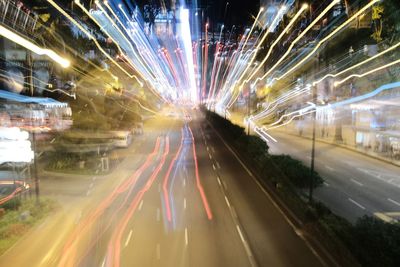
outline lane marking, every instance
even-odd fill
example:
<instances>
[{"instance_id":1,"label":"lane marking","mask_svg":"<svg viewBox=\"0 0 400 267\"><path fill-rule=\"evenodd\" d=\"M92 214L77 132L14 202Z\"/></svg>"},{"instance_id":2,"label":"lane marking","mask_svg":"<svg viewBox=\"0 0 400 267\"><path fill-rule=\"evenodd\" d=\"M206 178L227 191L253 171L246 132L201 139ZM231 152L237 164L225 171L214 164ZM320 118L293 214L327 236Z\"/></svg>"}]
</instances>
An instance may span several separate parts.
<instances>
[{"instance_id":1,"label":"lane marking","mask_svg":"<svg viewBox=\"0 0 400 267\"><path fill-rule=\"evenodd\" d=\"M222 186L222 185L221 181L219 177L217 177L217 180L220 186Z\"/></svg>"},{"instance_id":2,"label":"lane marking","mask_svg":"<svg viewBox=\"0 0 400 267\"><path fill-rule=\"evenodd\" d=\"M101 267L105 267L106 257L103 258L105 259L103 259Z\"/></svg>"},{"instance_id":3,"label":"lane marking","mask_svg":"<svg viewBox=\"0 0 400 267\"><path fill-rule=\"evenodd\" d=\"M392 203L398 206L400 206L400 202L394 200L390 198L387 199L387 200Z\"/></svg>"},{"instance_id":4,"label":"lane marking","mask_svg":"<svg viewBox=\"0 0 400 267\"><path fill-rule=\"evenodd\" d=\"M331 167L327 165L324 165L326 169L328 169L330 171L334 171L334 168Z\"/></svg>"},{"instance_id":5,"label":"lane marking","mask_svg":"<svg viewBox=\"0 0 400 267\"><path fill-rule=\"evenodd\" d=\"M186 198L184 198L184 203L183 201L184 205L184 209L186 209L186 204L187 206L186 202Z\"/></svg>"},{"instance_id":6,"label":"lane marking","mask_svg":"<svg viewBox=\"0 0 400 267\"><path fill-rule=\"evenodd\" d=\"M213 164L212 163L213 170L216 171L216 166Z\"/></svg>"},{"instance_id":7,"label":"lane marking","mask_svg":"<svg viewBox=\"0 0 400 267\"><path fill-rule=\"evenodd\" d=\"M129 243L132 236L133 231L131 230L133 229L131 229L125 242L124 247L127 247Z\"/></svg>"},{"instance_id":8,"label":"lane marking","mask_svg":"<svg viewBox=\"0 0 400 267\"><path fill-rule=\"evenodd\" d=\"M218 169L221 169L221 167L218 161L216 163Z\"/></svg>"},{"instance_id":9,"label":"lane marking","mask_svg":"<svg viewBox=\"0 0 400 267\"><path fill-rule=\"evenodd\" d=\"M92 182L89 186L89 188L93 188L94 184Z\"/></svg>"},{"instance_id":10,"label":"lane marking","mask_svg":"<svg viewBox=\"0 0 400 267\"><path fill-rule=\"evenodd\" d=\"M360 208L364 210L366 209L366 208L354 200L350 198L348 198L348 200Z\"/></svg>"},{"instance_id":11,"label":"lane marking","mask_svg":"<svg viewBox=\"0 0 400 267\"><path fill-rule=\"evenodd\" d=\"M230 204L230 203L227 197L225 196L224 195L225 199L225 200L229 208L231 207Z\"/></svg>"},{"instance_id":12,"label":"lane marking","mask_svg":"<svg viewBox=\"0 0 400 267\"><path fill-rule=\"evenodd\" d=\"M209 152L209 157L211 161L212 157L212 156Z\"/></svg>"},{"instance_id":13,"label":"lane marking","mask_svg":"<svg viewBox=\"0 0 400 267\"><path fill-rule=\"evenodd\" d=\"M143 204L143 200L141 200L141 201L138 208L139 212L142 208Z\"/></svg>"},{"instance_id":14,"label":"lane marking","mask_svg":"<svg viewBox=\"0 0 400 267\"><path fill-rule=\"evenodd\" d=\"M156 250L157 260L160 260L160 255L161 257L160 252L160 244L158 243L156 247Z\"/></svg>"},{"instance_id":15,"label":"lane marking","mask_svg":"<svg viewBox=\"0 0 400 267\"><path fill-rule=\"evenodd\" d=\"M356 184L360 186L362 186L364 185L360 182L356 180L351 178L350 181L351 181Z\"/></svg>"},{"instance_id":16,"label":"lane marking","mask_svg":"<svg viewBox=\"0 0 400 267\"><path fill-rule=\"evenodd\" d=\"M209 151L209 147L207 145L206 150Z\"/></svg>"},{"instance_id":17,"label":"lane marking","mask_svg":"<svg viewBox=\"0 0 400 267\"><path fill-rule=\"evenodd\" d=\"M245 242L244 237L239 226L240 225L236 225L236 227L242 242Z\"/></svg>"},{"instance_id":18,"label":"lane marking","mask_svg":"<svg viewBox=\"0 0 400 267\"><path fill-rule=\"evenodd\" d=\"M243 168L253 180L264 194L271 202L274 206L284 218L286 221L292 228L295 232L298 229L288 217L282 209L272 197L261 184L258 180L247 167L239 157L233 150L225 141L222 137L208 121L208 125L210 125L213 129L213 130L225 146L238 161ZM325 261L314 248L310 243L308 239L303 236L299 236L305 243L310 250L319 260L324 266L328 266L327 265ZM298 222L300 222L299 219L292 214L293 218ZM330 257L330 258L333 262L337 262L335 260Z\"/></svg>"},{"instance_id":19,"label":"lane marking","mask_svg":"<svg viewBox=\"0 0 400 267\"><path fill-rule=\"evenodd\" d=\"M185 229L185 244L187 247L188 243L188 235L187 226Z\"/></svg>"},{"instance_id":20,"label":"lane marking","mask_svg":"<svg viewBox=\"0 0 400 267\"><path fill-rule=\"evenodd\" d=\"M183 181L183 187L187 186L186 185L186 178L184 178Z\"/></svg>"},{"instance_id":21,"label":"lane marking","mask_svg":"<svg viewBox=\"0 0 400 267\"><path fill-rule=\"evenodd\" d=\"M211 147L212 152L215 153L215 151L214 147Z\"/></svg>"},{"instance_id":22,"label":"lane marking","mask_svg":"<svg viewBox=\"0 0 400 267\"><path fill-rule=\"evenodd\" d=\"M326 182L324 182L325 187L326 186L330 186L330 184Z\"/></svg>"}]
</instances>

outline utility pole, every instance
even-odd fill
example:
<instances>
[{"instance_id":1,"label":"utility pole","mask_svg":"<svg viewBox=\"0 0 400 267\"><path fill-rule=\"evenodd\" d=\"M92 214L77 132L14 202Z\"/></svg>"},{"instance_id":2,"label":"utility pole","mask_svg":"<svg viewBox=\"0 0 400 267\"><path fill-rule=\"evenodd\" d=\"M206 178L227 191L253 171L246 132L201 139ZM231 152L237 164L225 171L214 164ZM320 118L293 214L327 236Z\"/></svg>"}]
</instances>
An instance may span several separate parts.
<instances>
[{"instance_id":1,"label":"utility pole","mask_svg":"<svg viewBox=\"0 0 400 267\"><path fill-rule=\"evenodd\" d=\"M251 89L249 86L248 95L248 99L247 103L248 101L247 112L247 126L248 124L247 131L247 135L250 136L250 120L251 104Z\"/></svg>"},{"instance_id":2,"label":"utility pole","mask_svg":"<svg viewBox=\"0 0 400 267\"><path fill-rule=\"evenodd\" d=\"M40 192L39 187L38 168L37 163L37 155L36 138L35 129L33 129L32 134L32 140L34 156L33 162L34 160L34 173L35 189L36 201L38 205L39 203L39 196ZM33 67L32 52L28 50L27 51L27 62L29 71L28 80L29 88L31 96L33 96L34 92L33 79Z\"/></svg>"},{"instance_id":3,"label":"utility pole","mask_svg":"<svg viewBox=\"0 0 400 267\"><path fill-rule=\"evenodd\" d=\"M316 125L316 106L315 109L313 113L313 121L312 140L311 158L310 175L309 195L309 203L312 203L313 199L314 175L315 176L314 168L315 156L315 145ZM316 96L316 87L314 86L312 86L313 94L313 99L315 102Z\"/></svg>"}]
</instances>

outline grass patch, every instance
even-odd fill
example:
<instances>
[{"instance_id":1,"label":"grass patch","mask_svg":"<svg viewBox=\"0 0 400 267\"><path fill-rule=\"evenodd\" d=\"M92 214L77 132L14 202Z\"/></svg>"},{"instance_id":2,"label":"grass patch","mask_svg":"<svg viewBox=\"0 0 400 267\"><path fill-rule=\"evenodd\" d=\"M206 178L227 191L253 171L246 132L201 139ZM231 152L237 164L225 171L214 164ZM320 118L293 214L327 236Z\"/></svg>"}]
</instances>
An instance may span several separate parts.
<instances>
[{"instance_id":1,"label":"grass patch","mask_svg":"<svg viewBox=\"0 0 400 267\"><path fill-rule=\"evenodd\" d=\"M2 254L14 244L36 224L50 213L50 212L55 210L57 206L53 200L43 198L37 206L35 199L22 200L17 210L8 209L7 207L0 207L5 209L5 213L0 217L0 255Z\"/></svg>"}]
</instances>

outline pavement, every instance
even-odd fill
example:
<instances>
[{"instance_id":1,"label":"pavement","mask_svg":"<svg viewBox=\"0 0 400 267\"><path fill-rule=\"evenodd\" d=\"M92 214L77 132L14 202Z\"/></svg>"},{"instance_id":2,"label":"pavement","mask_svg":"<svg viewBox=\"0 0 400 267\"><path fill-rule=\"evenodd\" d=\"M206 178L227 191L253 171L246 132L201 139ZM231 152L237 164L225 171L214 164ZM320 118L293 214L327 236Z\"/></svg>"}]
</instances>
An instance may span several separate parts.
<instances>
[{"instance_id":1,"label":"pavement","mask_svg":"<svg viewBox=\"0 0 400 267\"><path fill-rule=\"evenodd\" d=\"M400 167L387 162L356 151L332 144L316 141L315 167L316 171L323 177L325 181L324 185L316 190L314 194L315 199L321 201L326 205L336 214L343 217L352 222L365 215L375 216L387 222L400 221ZM287 154L303 162L306 166L310 166L311 160L311 146L312 144L310 139L286 133L282 130L277 129L269 132L278 142L269 142L269 153L277 155L282 154ZM243 116L237 112L232 112L230 119L232 122L243 127Z\"/></svg>"},{"instance_id":2,"label":"pavement","mask_svg":"<svg viewBox=\"0 0 400 267\"><path fill-rule=\"evenodd\" d=\"M315 197L326 204L337 214L344 217L353 222L358 218L364 215L374 215L384 220L388 221L400 219L400 168L389 163L337 146L321 142L316 142L315 167L316 171L325 179L324 185L315 191ZM271 131L271 135L279 142L269 142L270 150L270 154L288 154L301 161L309 167L311 159L311 140L287 134L280 131Z\"/></svg>"},{"instance_id":3,"label":"pavement","mask_svg":"<svg viewBox=\"0 0 400 267\"><path fill-rule=\"evenodd\" d=\"M295 228L285 215L259 185L251 173L212 129L207 124L200 111L182 111L171 117L158 116L145 123L145 133L141 140L126 150L126 157L110 175L85 178L53 177L41 180L44 194L62 201L61 209L32 230L0 258L0 266L324 266L322 259Z\"/></svg>"}]
</instances>

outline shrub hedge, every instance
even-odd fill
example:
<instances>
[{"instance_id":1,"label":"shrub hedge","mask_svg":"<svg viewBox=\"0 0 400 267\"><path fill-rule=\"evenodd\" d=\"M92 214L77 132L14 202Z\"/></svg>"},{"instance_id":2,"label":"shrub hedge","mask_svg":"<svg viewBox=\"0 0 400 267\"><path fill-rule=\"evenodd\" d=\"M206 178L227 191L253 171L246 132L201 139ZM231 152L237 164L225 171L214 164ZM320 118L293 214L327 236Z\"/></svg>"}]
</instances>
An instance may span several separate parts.
<instances>
[{"instance_id":1,"label":"shrub hedge","mask_svg":"<svg viewBox=\"0 0 400 267\"><path fill-rule=\"evenodd\" d=\"M304 230L315 237L333 255L341 266L355 266L382 267L400 266L400 223L388 223L374 217L366 216L359 218L354 225L343 218L332 213L330 209L320 202L307 203L302 195L303 189L308 188L310 184L311 174L310 169L299 161L294 159L287 155L270 155L268 151L269 147L264 141L256 136L247 136L243 128L234 124L218 115L203 109L208 120L224 137L234 148L248 165L257 173L261 183L265 186L273 186L274 191L285 204L303 223ZM316 173L314 173L314 187L318 187L323 183L323 179Z\"/></svg>"}]
</instances>

